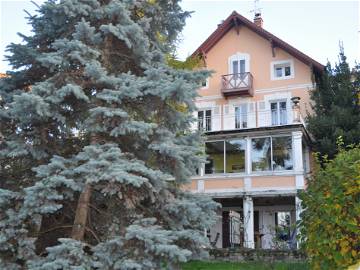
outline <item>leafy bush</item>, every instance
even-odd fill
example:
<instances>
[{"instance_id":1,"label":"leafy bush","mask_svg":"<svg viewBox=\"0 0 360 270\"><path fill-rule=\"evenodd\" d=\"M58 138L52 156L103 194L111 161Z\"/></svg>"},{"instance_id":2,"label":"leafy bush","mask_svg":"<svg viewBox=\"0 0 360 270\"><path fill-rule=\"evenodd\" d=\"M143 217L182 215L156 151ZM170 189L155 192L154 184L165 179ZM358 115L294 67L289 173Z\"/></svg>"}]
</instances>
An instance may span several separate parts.
<instances>
[{"instance_id":1,"label":"leafy bush","mask_svg":"<svg viewBox=\"0 0 360 270\"><path fill-rule=\"evenodd\" d=\"M360 148L352 146L349 150L341 149L333 161L327 161L323 168L318 165L315 171L313 178L309 180L307 190L299 196L303 199L304 212L302 214L301 230L304 246L311 262L312 269L343 269L357 262L360 258L359 226L360 222Z\"/></svg>"}]
</instances>

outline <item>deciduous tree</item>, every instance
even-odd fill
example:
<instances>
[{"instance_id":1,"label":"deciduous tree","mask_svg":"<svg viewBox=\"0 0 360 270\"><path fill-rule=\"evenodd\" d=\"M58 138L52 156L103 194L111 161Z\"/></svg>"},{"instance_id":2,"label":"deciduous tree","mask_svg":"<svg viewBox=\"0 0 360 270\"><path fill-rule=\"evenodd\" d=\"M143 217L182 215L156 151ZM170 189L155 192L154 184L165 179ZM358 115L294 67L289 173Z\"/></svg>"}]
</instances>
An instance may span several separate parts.
<instances>
[{"instance_id":1,"label":"deciduous tree","mask_svg":"<svg viewBox=\"0 0 360 270\"><path fill-rule=\"evenodd\" d=\"M348 150L341 149L335 159L325 164L323 169L318 165L314 176L309 180L306 192L302 194L303 206L305 210L302 214L301 229L303 239L306 251L310 259L313 269L343 269L358 262L360 258L359 245L360 209L360 148L356 147Z\"/></svg>"}]
</instances>

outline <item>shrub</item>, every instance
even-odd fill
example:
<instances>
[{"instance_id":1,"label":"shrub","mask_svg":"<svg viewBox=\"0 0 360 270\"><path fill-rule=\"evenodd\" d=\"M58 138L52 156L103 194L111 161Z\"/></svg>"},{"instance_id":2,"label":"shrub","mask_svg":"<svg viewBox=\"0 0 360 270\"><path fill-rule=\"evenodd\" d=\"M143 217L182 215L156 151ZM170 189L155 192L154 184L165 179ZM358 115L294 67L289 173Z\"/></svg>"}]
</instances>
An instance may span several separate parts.
<instances>
[{"instance_id":1,"label":"shrub","mask_svg":"<svg viewBox=\"0 0 360 270\"><path fill-rule=\"evenodd\" d=\"M312 269L343 269L357 262L360 258L360 243L359 238L360 232L359 228L360 218L360 147L350 147L348 150L340 149L339 153L334 160L327 162L321 169L318 164L312 179L309 180L306 192L302 193L300 196L303 201L304 210L302 214L301 230L304 247L310 259L311 263Z\"/></svg>"}]
</instances>

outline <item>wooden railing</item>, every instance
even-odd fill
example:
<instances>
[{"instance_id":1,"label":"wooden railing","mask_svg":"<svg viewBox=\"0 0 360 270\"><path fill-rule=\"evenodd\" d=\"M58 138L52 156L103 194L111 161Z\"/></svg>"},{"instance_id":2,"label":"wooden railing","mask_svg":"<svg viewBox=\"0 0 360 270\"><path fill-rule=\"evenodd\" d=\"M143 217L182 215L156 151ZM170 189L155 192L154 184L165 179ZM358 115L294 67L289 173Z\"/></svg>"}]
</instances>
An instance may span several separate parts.
<instances>
[{"instance_id":1,"label":"wooden railing","mask_svg":"<svg viewBox=\"0 0 360 270\"><path fill-rule=\"evenodd\" d=\"M250 72L246 72L244 73L239 73L223 75L221 77L222 83L222 87L221 91L225 97L234 96L253 96L253 77L251 73Z\"/></svg>"}]
</instances>

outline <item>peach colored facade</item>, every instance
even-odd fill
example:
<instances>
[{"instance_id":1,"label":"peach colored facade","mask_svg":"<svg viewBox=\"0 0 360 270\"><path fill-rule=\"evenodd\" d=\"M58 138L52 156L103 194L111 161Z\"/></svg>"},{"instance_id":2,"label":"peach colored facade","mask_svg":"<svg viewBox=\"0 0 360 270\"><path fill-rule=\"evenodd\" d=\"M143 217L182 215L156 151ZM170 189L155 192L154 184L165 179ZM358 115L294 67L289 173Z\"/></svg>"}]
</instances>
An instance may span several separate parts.
<instances>
[{"instance_id":1,"label":"peach colored facade","mask_svg":"<svg viewBox=\"0 0 360 270\"><path fill-rule=\"evenodd\" d=\"M273 248L274 230L268 227L279 226L281 220L293 224L298 220L301 209L300 201L297 196L297 192L305 188L307 176L310 172L311 159L310 136L306 130L304 116L311 111L310 100L310 92L313 87L313 77L321 71L321 65L307 56L235 12L234 11L195 52L203 58L205 68L213 71L212 75L199 91L199 96L195 101L198 111L193 115L199 119L194 129L202 129L206 138L205 149L209 160L201 167L189 186L192 192L208 194L223 205L221 218L209 232L210 241L216 239L215 246L220 247L236 246ZM255 235L264 235L262 239L256 239Z\"/></svg>"}]
</instances>

